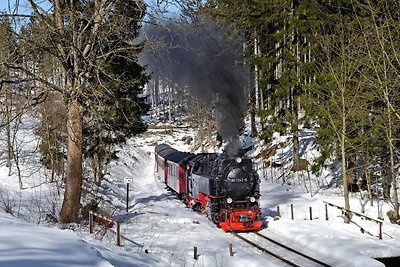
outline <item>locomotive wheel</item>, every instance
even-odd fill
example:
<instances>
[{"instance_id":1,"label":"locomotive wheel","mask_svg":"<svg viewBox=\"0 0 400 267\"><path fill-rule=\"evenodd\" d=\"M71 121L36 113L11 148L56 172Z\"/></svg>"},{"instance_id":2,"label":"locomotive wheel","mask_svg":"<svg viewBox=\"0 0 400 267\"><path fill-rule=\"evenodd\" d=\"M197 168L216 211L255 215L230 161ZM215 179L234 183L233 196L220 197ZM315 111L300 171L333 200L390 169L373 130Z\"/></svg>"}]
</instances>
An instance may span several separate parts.
<instances>
[{"instance_id":1,"label":"locomotive wheel","mask_svg":"<svg viewBox=\"0 0 400 267\"><path fill-rule=\"evenodd\" d=\"M214 223L218 225L221 221L222 218L221 217L218 211L215 211L215 204L207 203L206 208L207 217Z\"/></svg>"},{"instance_id":2,"label":"locomotive wheel","mask_svg":"<svg viewBox=\"0 0 400 267\"><path fill-rule=\"evenodd\" d=\"M200 212L201 208L201 204L196 202L195 204L191 206L192 210L196 212Z\"/></svg>"},{"instance_id":3,"label":"locomotive wheel","mask_svg":"<svg viewBox=\"0 0 400 267\"><path fill-rule=\"evenodd\" d=\"M222 220L222 219L219 213L217 212L213 212L211 216L212 217L212 221L216 224L219 225L219 224Z\"/></svg>"}]
</instances>

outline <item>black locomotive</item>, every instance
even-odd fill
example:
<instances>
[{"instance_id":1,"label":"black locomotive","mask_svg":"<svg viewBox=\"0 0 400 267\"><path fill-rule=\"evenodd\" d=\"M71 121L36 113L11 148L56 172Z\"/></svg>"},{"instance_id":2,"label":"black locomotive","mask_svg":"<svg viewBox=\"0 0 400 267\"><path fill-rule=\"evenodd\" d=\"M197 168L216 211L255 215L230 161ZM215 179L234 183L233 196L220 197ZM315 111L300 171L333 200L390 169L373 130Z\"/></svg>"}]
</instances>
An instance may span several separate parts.
<instances>
[{"instance_id":1,"label":"black locomotive","mask_svg":"<svg viewBox=\"0 0 400 267\"><path fill-rule=\"evenodd\" d=\"M258 204L259 196L259 177L253 168L251 160L247 158L237 157L233 159L228 157L223 154L211 153L193 154L179 151L174 149L167 145L163 144L155 147L156 171L169 188L185 199L186 204L193 209L197 211L203 212L215 223L221 227L224 231L252 231L261 229L263 224L261 217L261 212Z\"/></svg>"}]
</instances>

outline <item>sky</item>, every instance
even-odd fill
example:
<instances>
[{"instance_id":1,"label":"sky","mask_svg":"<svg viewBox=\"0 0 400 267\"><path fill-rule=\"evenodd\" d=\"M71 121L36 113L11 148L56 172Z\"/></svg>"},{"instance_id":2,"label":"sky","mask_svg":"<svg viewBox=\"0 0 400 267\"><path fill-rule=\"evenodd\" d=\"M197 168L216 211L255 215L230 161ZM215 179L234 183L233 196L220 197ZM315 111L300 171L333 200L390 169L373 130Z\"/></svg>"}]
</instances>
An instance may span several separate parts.
<instances>
[{"instance_id":1,"label":"sky","mask_svg":"<svg viewBox=\"0 0 400 267\"><path fill-rule=\"evenodd\" d=\"M29 10L25 7L27 7L27 1L25 0L1 0L0 3L0 11L3 12L9 13L9 7L8 3L10 2L11 11L14 11L15 9L15 4L18 3L19 3L19 13L28 14L29 14Z\"/></svg>"},{"instance_id":2,"label":"sky","mask_svg":"<svg viewBox=\"0 0 400 267\"><path fill-rule=\"evenodd\" d=\"M8 11L9 8L8 3L10 3L12 9L15 5L15 3L19 3L21 8L26 7L28 1L26 0L0 0L0 11ZM153 0L144 0L150 5L155 5L157 1ZM40 0L35 2L38 2L36 3L45 2L49 2L45 0ZM167 5L163 7L173 8L172 7L176 8L172 5Z\"/></svg>"},{"instance_id":3,"label":"sky","mask_svg":"<svg viewBox=\"0 0 400 267\"><path fill-rule=\"evenodd\" d=\"M4 197L6 192L15 205L13 209L15 217L0 210L0 266L46 267L51 266L96 266L100 267L149 266L196 266L203 267L214 266L218 267L265 266L283 266L280 262L243 243L218 228L203 215L195 213L188 209L166 189L162 182L154 176L154 145L165 141L181 151L189 151L190 147L182 141L188 136L194 136L194 132L183 128L167 131L164 125L159 125L160 129L152 129L147 133L130 141L119 149L118 159L110 163L107 176L101 187L91 189L91 193L101 195L105 203L103 210L121 222L122 247L116 247L115 228L111 229L100 239L99 226L94 227L97 234L89 234L86 223L75 226L75 231L68 229L60 230L58 226L46 223L45 216L52 208L52 204L56 199L61 205L62 195L58 198L54 194L54 188L43 181L46 176L35 168L39 163L38 158L33 156L25 161L21 158L24 190L19 191L17 175L7 176L6 164L0 164L0 195ZM378 240L378 225L353 217L350 225L344 224L339 209L329 208L329 221L325 220L323 201L328 201L342 206L343 200L339 189L328 190L322 189L312 194L306 191L301 179L294 179L290 185L265 180L264 173L277 178L281 170L267 170L260 174L262 179L260 204L262 209L266 228L260 231L265 235L273 236L289 245L294 246L334 266L385 266L372 258L395 256L400 256L400 230L398 226L391 225L386 216L383 227L383 240ZM25 151L25 155L34 154L37 146L32 129L33 124L28 127L21 127L20 143ZM132 177L128 212L125 211L126 195L125 177ZM367 215L377 218L377 206L365 205ZM362 204L355 198L351 200L351 208L359 212ZM284 161L289 148L282 148L275 157ZM193 257L193 248L197 246L200 256L196 261ZM292 221L289 210L294 202L295 217ZM308 212L310 205L313 209L313 220L308 220ZM233 244L234 256L229 256L229 244ZM282 216L276 217L276 208L279 204ZM329 173L325 172L323 178L329 180ZM381 205L382 210L387 210L389 206ZM0 162L4 163L4 153L0 158ZM0 131L0 143L4 140ZM315 152L309 150L309 158ZM360 226L365 230L364 234L360 232ZM33 123L26 118L24 123ZM278 137L283 141L288 137ZM303 136L310 137L309 133Z\"/></svg>"}]
</instances>

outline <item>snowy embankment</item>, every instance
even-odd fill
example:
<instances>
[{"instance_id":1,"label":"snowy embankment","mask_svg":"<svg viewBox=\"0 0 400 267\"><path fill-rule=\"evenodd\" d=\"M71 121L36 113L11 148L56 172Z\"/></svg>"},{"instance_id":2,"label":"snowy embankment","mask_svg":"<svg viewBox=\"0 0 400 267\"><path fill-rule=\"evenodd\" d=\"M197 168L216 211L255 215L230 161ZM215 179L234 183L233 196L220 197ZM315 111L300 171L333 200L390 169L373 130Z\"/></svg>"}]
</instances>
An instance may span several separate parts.
<instances>
[{"instance_id":1,"label":"snowy embankment","mask_svg":"<svg viewBox=\"0 0 400 267\"><path fill-rule=\"evenodd\" d=\"M350 210L376 220L379 216L383 218L382 231L382 239L379 239L379 224L352 214L349 225L344 223L342 211L336 207L344 207L344 197L340 184L332 185L332 181L341 174L336 170L324 169L319 178L307 171L302 171L295 173L288 172L285 177L281 175L290 169L291 145L278 146L277 152L273 157L275 162L279 162L282 166L277 168L269 168L261 173L263 178L270 181L261 183L262 204L264 214L269 215L266 231L272 232L288 242L320 257L333 266L385 266L373 258L400 257L400 245L397 241L400 237L400 226L391 223L386 213L393 208L391 203L374 199L372 206L363 191L363 198L360 192L350 194ZM300 141L303 151L302 158L312 161L319 152L314 146L315 133L303 130ZM288 136L276 136L277 143L290 144ZM326 206L325 203L330 203L336 206ZM278 205L281 216L277 216ZM292 217L292 204L293 206L293 220Z\"/></svg>"},{"instance_id":2,"label":"snowy embankment","mask_svg":"<svg viewBox=\"0 0 400 267\"><path fill-rule=\"evenodd\" d=\"M274 220L272 217L268 218L268 227L265 231L279 237L283 241L304 251L309 254L315 255L333 266L385 266L373 258L399 257L400 253L400 245L397 241L400 235L398 226L394 226L388 221L384 221L383 227L383 240L378 240L379 228L378 224L373 222L364 220L353 215L350 224L344 224L342 215L340 210L333 207L328 207L328 220L325 219L326 213L325 206L323 200L340 205L344 200L340 197L336 197L330 193L312 197L292 191L290 187L279 184L263 184L267 188L262 191L266 194L269 194L270 198L265 198L264 207L267 206L275 210L273 206L269 206L268 203L279 204L281 216ZM356 201L353 201L351 207L356 211L359 207ZM291 218L291 204L293 204L294 216L293 221ZM310 206L312 209L312 220L310 220ZM276 215L276 212L269 210L269 214Z\"/></svg>"},{"instance_id":3,"label":"snowy embankment","mask_svg":"<svg viewBox=\"0 0 400 267\"><path fill-rule=\"evenodd\" d=\"M154 177L154 157L152 153L156 143L166 142L181 150L188 151L190 147L183 142L191 133L184 129L163 129L151 131L138 138L133 139L120 149L117 161L112 162L108 168L108 174L101 187L96 189L94 193L101 194L110 214L121 221L122 247L115 246L115 229L108 230L101 240L96 239L96 235L90 235L86 224L82 223L75 231L45 227L23 222L1 211L0 216L0 266L122 266L196 266L200 267L283 266L279 262L246 245L220 230L202 215L193 212L166 190L162 182ZM400 256L400 245L395 241L400 239L400 227L390 224L386 217L383 226L383 240L378 240L378 225L353 217L350 225L344 225L340 210L329 208L329 220L325 221L325 211L323 200L339 205L343 202L343 197L327 189L322 189L312 195L306 192L302 184L285 185L268 182L262 177L261 205L267 226L262 232L267 235L273 235L292 246L298 247L334 266L384 266L372 257ZM40 182L40 175L25 177L26 190L18 191L18 178L7 176L4 165L0 170L0 187L7 189L21 206L15 214L37 223L40 210L45 210L52 194L48 184ZM351 203L352 210L360 211L362 204L369 216L376 218L376 206L370 207L354 198ZM125 211L126 185L124 181L125 176L131 178L128 212ZM281 215L278 220L274 220L277 206L280 206ZM198 249L199 257L196 261L193 256L194 246ZM290 215L290 204L294 205L294 221ZM313 220L309 220L309 206L313 207ZM229 244L233 245L234 256L229 255ZM388 206L380 204L384 214ZM359 232L362 227L365 233Z\"/></svg>"},{"instance_id":4,"label":"snowy embankment","mask_svg":"<svg viewBox=\"0 0 400 267\"><path fill-rule=\"evenodd\" d=\"M137 266L166 266L160 265L149 257L144 258L137 254L131 254L121 249L109 248L98 242L89 243L85 241L74 232L70 230L62 230L58 228L53 228L35 225L30 223L23 222L1 211L0 216L0 266L5 267L46 267L63 266L68 267L75 266L86 267Z\"/></svg>"}]
</instances>

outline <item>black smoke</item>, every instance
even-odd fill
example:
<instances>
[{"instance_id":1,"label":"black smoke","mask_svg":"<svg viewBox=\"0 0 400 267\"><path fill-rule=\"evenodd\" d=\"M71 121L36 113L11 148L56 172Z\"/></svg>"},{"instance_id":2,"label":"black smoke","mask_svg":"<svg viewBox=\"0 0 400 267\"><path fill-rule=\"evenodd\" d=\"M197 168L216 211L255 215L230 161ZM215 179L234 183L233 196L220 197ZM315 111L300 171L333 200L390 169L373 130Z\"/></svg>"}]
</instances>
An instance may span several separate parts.
<instances>
[{"instance_id":1,"label":"black smoke","mask_svg":"<svg viewBox=\"0 0 400 267\"><path fill-rule=\"evenodd\" d=\"M154 77L159 75L168 77L172 83L184 86L205 104L210 106L215 102L216 112L216 120L219 134L228 145L225 149L226 153L231 156L236 154L239 147L239 134L242 127L246 109L246 101L247 93L245 72L239 56L242 54L241 44L236 40L240 38L232 38L232 34L225 33L226 27L217 26L207 21L203 21L195 25L171 24L160 26L145 26L145 34L150 45L144 57L144 62L152 73Z\"/></svg>"}]
</instances>

